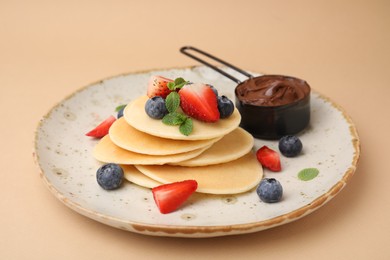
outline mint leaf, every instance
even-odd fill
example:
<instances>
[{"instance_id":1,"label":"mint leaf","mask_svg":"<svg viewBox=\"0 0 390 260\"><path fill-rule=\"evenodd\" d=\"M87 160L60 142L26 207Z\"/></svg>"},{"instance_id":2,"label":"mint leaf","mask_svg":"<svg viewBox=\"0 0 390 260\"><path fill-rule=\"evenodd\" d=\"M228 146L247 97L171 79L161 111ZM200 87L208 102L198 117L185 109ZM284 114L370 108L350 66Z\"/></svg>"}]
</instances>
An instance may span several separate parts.
<instances>
[{"instance_id":1,"label":"mint leaf","mask_svg":"<svg viewBox=\"0 0 390 260\"><path fill-rule=\"evenodd\" d=\"M175 85L180 85L184 83L186 83L186 82L183 78L179 77L180 78L176 78L174 81Z\"/></svg>"},{"instance_id":2,"label":"mint leaf","mask_svg":"<svg viewBox=\"0 0 390 260\"><path fill-rule=\"evenodd\" d=\"M176 92L172 92L166 97L165 104L167 109L169 113L172 113L176 111L176 110L180 105L180 97L178 93Z\"/></svg>"},{"instance_id":3,"label":"mint leaf","mask_svg":"<svg viewBox=\"0 0 390 260\"><path fill-rule=\"evenodd\" d=\"M189 82L187 81L182 78L176 78L175 81L175 87L176 89L180 89Z\"/></svg>"},{"instance_id":4,"label":"mint leaf","mask_svg":"<svg viewBox=\"0 0 390 260\"><path fill-rule=\"evenodd\" d=\"M169 90L175 90L175 83L173 82L168 82L167 86Z\"/></svg>"},{"instance_id":5,"label":"mint leaf","mask_svg":"<svg viewBox=\"0 0 390 260\"><path fill-rule=\"evenodd\" d=\"M167 125L175 125L175 118L176 118L174 114L172 113L168 113L170 114L165 115L162 120L163 123Z\"/></svg>"},{"instance_id":6,"label":"mint leaf","mask_svg":"<svg viewBox=\"0 0 390 260\"><path fill-rule=\"evenodd\" d=\"M302 170L298 173L298 178L303 181L308 181L313 179L318 176L319 172L320 171L316 168L306 168Z\"/></svg>"},{"instance_id":7,"label":"mint leaf","mask_svg":"<svg viewBox=\"0 0 390 260\"><path fill-rule=\"evenodd\" d=\"M183 115L179 113L175 112L167 114L163 117L162 122L167 125L181 125L185 121L186 117Z\"/></svg>"},{"instance_id":8,"label":"mint leaf","mask_svg":"<svg viewBox=\"0 0 390 260\"><path fill-rule=\"evenodd\" d=\"M183 124L186 120L187 118L184 114L178 113L176 113L177 115L175 119L174 120L175 125L179 125Z\"/></svg>"},{"instance_id":9,"label":"mint leaf","mask_svg":"<svg viewBox=\"0 0 390 260\"><path fill-rule=\"evenodd\" d=\"M174 80L174 81L176 85L182 84L183 82L187 82L181 77L177 78Z\"/></svg>"},{"instance_id":10,"label":"mint leaf","mask_svg":"<svg viewBox=\"0 0 390 260\"><path fill-rule=\"evenodd\" d=\"M125 103L124 105L117 106L115 109L115 112L118 112L125 107L126 107Z\"/></svg>"},{"instance_id":11,"label":"mint leaf","mask_svg":"<svg viewBox=\"0 0 390 260\"><path fill-rule=\"evenodd\" d=\"M193 122L191 118L187 117L183 123L179 126L179 130L183 135L188 136L193 130Z\"/></svg>"}]
</instances>

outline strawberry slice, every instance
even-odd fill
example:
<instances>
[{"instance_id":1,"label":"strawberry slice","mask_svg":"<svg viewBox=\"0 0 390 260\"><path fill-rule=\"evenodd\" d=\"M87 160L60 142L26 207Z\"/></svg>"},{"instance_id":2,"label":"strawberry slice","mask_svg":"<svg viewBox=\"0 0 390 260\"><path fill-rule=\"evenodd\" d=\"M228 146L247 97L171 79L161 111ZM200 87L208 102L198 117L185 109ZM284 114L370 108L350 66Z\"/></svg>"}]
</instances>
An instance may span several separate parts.
<instances>
[{"instance_id":1,"label":"strawberry slice","mask_svg":"<svg viewBox=\"0 0 390 260\"><path fill-rule=\"evenodd\" d=\"M177 182L166 184L161 185L153 188L152 191L155 202L159 209L161 213L166 214L174 211L180 207L196 190L198 185L195 180L184 180L186 181Z\"/></svg>"},{"instance_id":2,"label":"strawberry slice","mask_svg":"<svg viewBox=\"0 0 390 260\"><path fill-rule=\"evenodd\" d=\"M179 90L180 100L180 105L184 113L193 118L206 122L215 122L219 120L220 116L217 103L217 97L213 90L209 86L204 84L190 84L186 85Z\"/></svg>"},{"instance_id":3,"label":"strawberry slice","mask_svg":"<svg viewBox=\"0 0 390 260\"><path fill-rule=\"evenodd\" d=\"M152 76L149 81L148 85L147 94L148 97L151 98L155 96L160 96L165 99L166 97L172 90L169 89L167 85L169 82L173 82L173 80L160 76Z\"/></svg>"},{"instance_id":4,"label":"strawberry slice","mask_svg":"<svg viewBox=\"0 0 390 260\"><path fill-rule=\"evenodd\" d=\"M86 136L89 136L97 138L101 138L108 134L109 129L116 119L115 117L111 115L110 117L109 117L92 130L87 133L86 132Z\"/></svg>"},{"instance_id":5,"label":"strawberry slice","mask_svg":"<svg viewBox=\"0 0 390 260\"><path fill-rule=\"evenodd\" d=\"M281 171L281 166L279 154L275 151L271 149L266 146L263 146L257 151L256 155L259 162L266 168L267 168L272 171L277 172Z\"/></svg>"}]
</instances>

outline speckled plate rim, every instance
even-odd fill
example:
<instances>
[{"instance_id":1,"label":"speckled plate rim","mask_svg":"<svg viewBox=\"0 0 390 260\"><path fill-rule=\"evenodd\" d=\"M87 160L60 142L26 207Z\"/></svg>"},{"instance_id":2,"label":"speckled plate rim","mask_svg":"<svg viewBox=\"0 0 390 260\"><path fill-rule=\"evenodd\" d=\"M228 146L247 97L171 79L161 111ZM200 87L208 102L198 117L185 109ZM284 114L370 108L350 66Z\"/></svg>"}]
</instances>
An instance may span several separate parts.
<instances>
[{"instance_id":1,"label":"speckled plate rim","mask_svg":"<svg viewBox=\"0 0 390 260\"><path fill-rule=\"evenodd\" d=\"M56 189L46 176L40 164L37 149L38 130L41 126L46 118L59 106L65 101L70 99L77 94L87 88L98 83L121 76L141 74L157 70L193 69L199 66L189 66L185 67L177 67L158 69L143 70L120 74L102 79L91 83L77 90L55 104L49 110L41 119L38 123L34 133L33 156L34 162L38 169L40 177L42 178L46 186L54 196L67 206L78 213L94 220L113 227L141 234L157 236L190 237L201 238L243 234L256 232L285 224L299 219L309 214L322 206L328 202L333 198L344 188L356 171L360 156L361 148L359 136L356 127L351 118L341 106L337 104L328 97L312 89L312 92L318 94L319 98L329 103L334 108L339 111L347 122L354 151L352 162L339 181L332 186L329 190L322 195L312 200L312 202L302 207L285 214L269 219L263 221L241 224L214 226L202 226L196 225L192 226L149 224L126 220L103 214L99 212L85 208L79 204L67 198L63 193Z\"/></svg>"}]
</instances>

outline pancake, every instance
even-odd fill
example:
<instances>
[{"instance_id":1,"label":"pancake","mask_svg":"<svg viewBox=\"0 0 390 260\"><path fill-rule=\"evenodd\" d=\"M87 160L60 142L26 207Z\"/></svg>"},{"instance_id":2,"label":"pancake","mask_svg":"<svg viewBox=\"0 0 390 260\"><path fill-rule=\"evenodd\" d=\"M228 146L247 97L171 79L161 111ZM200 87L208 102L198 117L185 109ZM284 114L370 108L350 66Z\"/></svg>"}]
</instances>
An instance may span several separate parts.
<instances>
[{"instance_id":1,"label":"pancake","mask_svg":"<svg viewBox=\"0 0 390 260\"><path fill-rule=\"evenodd\" d=\"M160 166L150 165L134 165L139 171L158 182L164 183L168 183L192 179L196 180L198 183L198 187L197 192L215 194L235 194L245 192L255 187L260 181L263 175L262 167L252 152L236 160L227 163L198 167L187 167L167 165Z\"/></svg>"},{"instance_id":2,"label":"pancake","mask_svg":"<svg viewBox=\"0 0 390 260\"><path fill-rule=\"evenodd\" d=\"M177 162L190 159L199 155L207 149L208 147L201 148L196 150L178 154L172 155L147 155L136 153L129 151L123 149L117 146L110 140L109 135L104 136L95 147L93 151L93 156L99 161L107 163L128 164L155 165L159 165L169 163Z\"/></svg>"},{"instance_id":3,"label":"pancake","mask_svg":"<svg viewBox=\"0 0 390 260\"><path fill-rule=\"evenodd\" d=\"M152 188L161 185L161 183L154 180L141 173L138 169L131 165L121 165L122 168L124 172L124 178L132 183L136 184L140 186L148 188Z\"/></svg>"},{"instance_id":4,"label":"pancake","mask_svg":"<svg viewBox=\"0 0 390 260\"><path fill-rule=\"evenodd\" d=\"M247 132L241 128L237 128L237 129L226 135L221 139L214 144L208 149L200 155L191 159L171 164L182 166L202 166L215 164L224 163L235 160L243 156L249 152L252 148L254 144L254 138Z\"/></svg>"},{"instance_id":5,"label":"pancake","mask_svg":"<svg viewBox=\"0 0 390 260\"><path fill-rule=\"evenodd\" d=\"M225 135L237 128L241 120L241 116L236 108L232 115L225 119L221 119L214 123L206 123L193 119L193 131L190 135L186 136L179 132L179 126L172 126L166 125L160 120L150 118L146 113L144 107L145 103L149 98L146 96L141 96L126 106L124 113L125 120L132 126L138 130L145 133L163 138L179 140L202 140L215 138L224 136Z\"/></svg>"},{"instance_id":6,"label":"pancake","mask_svg":"<svg viewBox=\"0 0 390 260\"><path fill-rule=\"evenodd\" d=\"M143 154L154 155L165 155L182 153L202 148L209 146L219 140L221 138L216 138L205 140L192 141L167 139L147 134L136 129L127 123L123 117L114 122L111 126L109 131L109 135L112 142L123 149Z\"/></svg>"}]
</instances>

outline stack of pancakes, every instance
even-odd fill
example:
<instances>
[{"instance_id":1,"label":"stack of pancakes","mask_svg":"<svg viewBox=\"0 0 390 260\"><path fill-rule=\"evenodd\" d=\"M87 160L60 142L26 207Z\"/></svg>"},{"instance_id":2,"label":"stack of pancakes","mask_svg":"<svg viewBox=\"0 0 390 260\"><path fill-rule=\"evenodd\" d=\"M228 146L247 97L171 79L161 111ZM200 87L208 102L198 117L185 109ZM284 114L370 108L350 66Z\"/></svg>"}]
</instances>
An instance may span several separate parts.
<instances>
[{"instance_id":1,"label":"stack of pancakes","mask_svg":"<svg viewBox=\"0 0 390 260\"><path fill-rule=\"evenodd\" d=\"M121 165L125 173L125 178L130 181L143 187L152 188L158 185L191 179L198 182L197 192L216 194L233 194L248 191L258 184L263 175L262 168L252 151L254 141L253 137L239 126L241 116L237 110L228 118L222 119L215 123L205 123L193 119L193 132L188 136L181 134L178 127L165 125L162 121L150 118L145 112L144 107L148 97L142 96L129 104L125 109L123 117L115 121L109 130L109 134L102 138L96 146L93 152L94 157L98 160L105 163L116 163Z\"/></svg>"}]
</instances>

